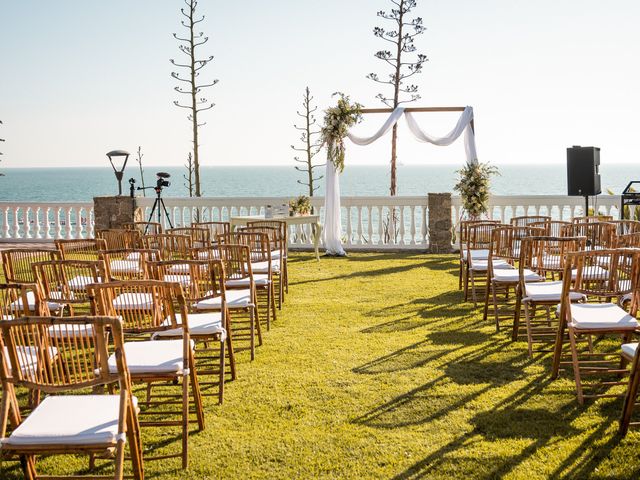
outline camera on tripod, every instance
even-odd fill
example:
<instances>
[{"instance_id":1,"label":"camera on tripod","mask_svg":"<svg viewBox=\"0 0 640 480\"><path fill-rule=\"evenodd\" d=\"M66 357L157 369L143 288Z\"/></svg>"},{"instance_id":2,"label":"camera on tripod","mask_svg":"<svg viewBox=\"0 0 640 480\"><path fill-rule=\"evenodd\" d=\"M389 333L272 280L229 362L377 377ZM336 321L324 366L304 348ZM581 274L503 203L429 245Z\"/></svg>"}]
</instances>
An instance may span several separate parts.
<instances>
[{"instance_id":1,"label":"camera on tripod","mask_svg":"<svg viewBox=\"0 0 640 480\"><path fill-rule=\"evenodd\" d=\"M162 189L170 186L171 183L167 180L171 175L166 172L156 172L157 179L156 186L146 187L138 187L137 190L155 189L154 190L157 196L149 216L148 222L152 221L156 212L157 216L157 222L162 224L162 212L165 215L167 222L172 229L173 227L169 213L161 196ZM133 185L136 180L132 179L130 180L132 196L133 196ZM144 234L146 234L149 227L147 224ZM133 184L131 180L134 180Z\"/></svg>"},{"instance_id":2,"label":"camera on tripod","mask_svg":"<svg viewBox=\"0 0 640 480\"><path fill-rule=\"evenodd\" d=\"M171 176L169 173L165 172L157 172L156 174L158 178L157 179L156 185L155 189L161 191L163 187L168 187L172 184L167 180Z\"/></svg>"}]
</instances>

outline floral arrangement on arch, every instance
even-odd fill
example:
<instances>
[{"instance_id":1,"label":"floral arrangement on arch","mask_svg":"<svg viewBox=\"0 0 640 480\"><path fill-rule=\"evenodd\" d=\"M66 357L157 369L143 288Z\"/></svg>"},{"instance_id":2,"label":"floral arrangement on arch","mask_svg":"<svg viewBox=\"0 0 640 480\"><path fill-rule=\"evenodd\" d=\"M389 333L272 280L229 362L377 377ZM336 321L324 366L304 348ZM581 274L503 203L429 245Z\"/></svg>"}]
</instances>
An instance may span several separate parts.
<instances>
[{"instance_id":1,"label":"floral arrangement on arch","mask_svg":"<svg viewBox=\"0 0 640 480\"><path fill-rule=\"evenodd\" d=\"M329 108L325 111L324 122L321 132L321 138L323 142L327 147L327 157L328 161L332 162L340 174L344 169L344 162L345 152L344 139L347 135L348 129L362 120L362 105L358 103L351 103L349 96L337 91L333 96L339 95L337 106Z\"/></svg>"},{"instance_id":2,"label":"floral arrangement on arch","mask_svg":"<svg viewBox=\"0 0 640 480\"><path fill-rule=\"evenodd\" d=\"M462 207L467 213L470 219L479 219L482 215L487 213L490 190L490 178L494 175L499 175L498 168L487 163L471 162L467 162L463 168L457 171L459 178L453 189L461 195Z\"/></svg>"}]
</instances>

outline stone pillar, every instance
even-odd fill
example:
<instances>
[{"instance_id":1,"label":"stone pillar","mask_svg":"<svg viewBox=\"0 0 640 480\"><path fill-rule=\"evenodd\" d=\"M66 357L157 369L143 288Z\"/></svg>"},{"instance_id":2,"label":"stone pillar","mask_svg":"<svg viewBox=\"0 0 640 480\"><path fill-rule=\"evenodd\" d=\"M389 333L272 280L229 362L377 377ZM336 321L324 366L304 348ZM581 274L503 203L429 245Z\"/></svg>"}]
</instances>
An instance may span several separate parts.
<instances>
[{"instance_id":1,"label":"stone pillar","mask_svg":"<svg viewBox=\"0 0 640 480\"><path fill-rule=\"evenodd\" d=\"M105 229L122 228L124 223L138 221L142 221L142 209L136 207L136 199L128 196L106 196L102 197L94 197L94 231Z\"/></svg>"},{"instance_id":2,"label":"stone pillar","mask_svg":"<svg viewBox=\"0 0 640 480\"><path fill-rule=\"evenodd\" d=\"M451 197L451 193L428 193L428 222L429 244L429 251L432 253L451 253L452 249L452 226Z\"/></svg>"}]
</instances>

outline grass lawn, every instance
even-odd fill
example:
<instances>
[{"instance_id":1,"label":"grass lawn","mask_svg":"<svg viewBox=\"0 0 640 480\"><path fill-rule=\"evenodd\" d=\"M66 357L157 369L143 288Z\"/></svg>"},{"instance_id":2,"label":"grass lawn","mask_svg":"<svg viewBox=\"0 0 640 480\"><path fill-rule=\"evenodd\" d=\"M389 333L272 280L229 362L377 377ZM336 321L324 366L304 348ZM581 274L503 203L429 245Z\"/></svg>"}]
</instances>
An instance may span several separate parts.
<instances>
[{"instance_id":1,"label":"grass lawn","mask_svg":"<svg viewBox=\"0 0 640 480\"><path fill-rule=\"evenodd\" d=\"M506 331L496 334L494 325L482 322L480 310L461 302L455 257L400 254L352 254L346 259L322 258L318 264L310 254L296 254L290 261L291 292L282 311L252 363L246 351L238 354L238 380L227 384L225 404L218 407L213 397L205 397L207 429L190 437L190 469L182 472L177 459L145 464L148 478L171 479L237 478L302 479L320 478L451 479L498 478L522 479L553 478L637 478L640 474L640 431L633 431L623 440L616 435L622 400L606 399L578 406L570 378L549 381L549 354L528 360L525 342L512 343ZM165 432L143 429L143 441L168 441L168 448L177 451L180 442ZM0 478L21 478L13 462L4 461ZM42 474L72 461L45 459L39 462Z\"/></svg>"}]
</instances>

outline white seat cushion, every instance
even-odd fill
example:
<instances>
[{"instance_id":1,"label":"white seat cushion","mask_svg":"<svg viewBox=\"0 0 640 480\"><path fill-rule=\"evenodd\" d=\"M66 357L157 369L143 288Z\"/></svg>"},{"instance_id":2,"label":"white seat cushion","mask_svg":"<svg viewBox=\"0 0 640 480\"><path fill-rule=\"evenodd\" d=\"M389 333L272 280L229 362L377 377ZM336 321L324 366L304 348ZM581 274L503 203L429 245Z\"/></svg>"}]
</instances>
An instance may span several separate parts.
<instances>
[{"instance_id":1,"label":"white seat cushion","mask_svg":"<svg viewBox=\"0 0 640 480\"><path fill-rule=\"evenodd\" d=\"M35 409L2 443L17 446L52 445L88 445L115 444L118 439L118 421L120 401L119 395L56 395L45 398ZM138 402L134 396L134 408Z\"/></svg>"},{"instance_id":2,"label":"white seat cushion","mask_svg":"<svg viewBox=\"0 0 640 480\"><path fill-rule=\"evenodd\" d=\"M141 257L141 256L140 252L131 252L131 253L127 255L126 259L129 261L135 261L137 262Z\"/></svg>"},{"instance_id":3,"label":"white seat cushion","mask_svg":"<svg viewBox=\"0 0 640 480\"><path fill-rule=\"evenodd\" d=\"M551 282L541 282L525 283L525 296L522 301L545 302L561 302L563 283L562 281L553 281ZM578 292L570 292L570 298L572 301L576 301L584 299L584 295Z\"/></svg>"},{"instance_id":4,"label":"white seat cushion","mask_svg":"<svg viewBox=\"0 0 640 480\"><path fill-rule=\"evenodd\" d=\"M178 264L174 265L169 266L169 272L175 274L188 274L190 271L190 264Z\"/></svg>"},{"instance_id":5,"label":"white seat cushion","mask_svg":"<svg viewBox=\"0 0 640 480\"><path fill-rule=\"evenodd\" d=\"M583 268L582 275L583 280L607 280L609 277L609 272L603 268L599 266L591 266ZM572 280L575 280L577 276L577 269L572 269Z\"/></svg>"},{"instance_id":6,"label":"white seat cushion","mask_svg":"<svg viewBox=\"0 0 640 480\"><path fill-rule=\"evenodd\" d=\"M247 289L240 289L236 290L230 290L226 291L226 295L227 307L230 309L236 309L247 308L253 305L251 298L251 292ZM194 305L195 309L200 310L219 310L221 307L221 299L218 295L218 297L202 300ZM206 294L211 296L211 291Z\"/></svg>"},{"instance_id":7,"label":"white seat cushion","mask_svg":"<svg viewBox=\"0 0 640 480\"><path fill-rule=\"evenodd\" d=\"M623 344L621 348L623 355L628 356L626 357L632 358L635 356L638 346L638 342Z\"/></svg>"},{"instance_id":8,"label":"white seat cushion","mask_svg":"<svg viewBox=\"0 0 640 480\"><path fill-rule=\"evenodd\" d=\"M99 277L96 279L90 276L79 275L69 280L68 284L70 291L85 291L87 286L87 285L95 283L101 283L103 279Z\"/></svg>"},{"instance_id":9,"label":"white seat cushion","mask_svg":"<svg viewBox=\"0 0 640 480\"><path fill-rule=\"evenodd\" d=\"M152 341L125 342L124 346L125 356L129 370L132 374L157 373L173 373L180 374L183 370L183 340L177 338L176 340ZM117 372L115 354L112 354L108 360L109 370L113 373Z\"/></svg>"},{"instance_id":10,"label":"white seat cushion","mask_svg":"<svg viewBox=\"0 0 640 480\"><path fill-rule=\"evenodd\" d=\"M60 339L79 337L85 338L93 336L93 329L92 325L74 324L76 325L71 324L64 323L54 326L49 327L49 333L52 337Z\"/></svg>"},{"instance_id":11,"label":"white seat cushion","mask_svg":"<svg viewBox=\"0 0 640 480\"><path fill-rule=\"evenodd\" d=\"M35 310L35 305L36 301L34 292L28 290L27 297L28 309L32 311ZM51 301L46 302L50 311L57 311L63 308L64 306L63 304ZM22 297L15 301L10 304L10 310L21 310L23 307ZM60 298L62 293L58 292L51 292L51 297L56 297Z\"/></svg>"},{"instance_id":12,"label":"white seat cushion","mask_svg":"<svg viewBox=\"0 0 640 480\"><path fill-rule=\"evenodd\" d=\"M149 310L153 308L153 296L149 293L136 293L129 292L118 295L113 301L113 305L116 310L134 310L138 309L143 310Z\"/></svg>"},{"instance_id":13,"label":"white seat cushion","mask_svg":"<svg viewBox=\"0 0 640 480\"><path fill-rule=\"evenodd\" d=\"M251 264L252 273L268 273L269 266L267 260L262 262L255 262ZM280 259L272 259L271 264L271 268L272 272L280 272Z\"/></svg>"},{"instance_id":14,"label":"white seat cushion","mask_svg":"<svg viewBox=\"0 0 640 480\"><path fill-rule=\"evenodd\" d=\"M541 263L540 268L548 268L555 267L559 268L561 263L561 259L560 255L543 255L541 260L537 257L531 259L531 263L532 267L537 268L539 263Z\"/></svg>"},{"instance_id":15,"label":"white seat cushion","mask_svg":"<svg viewBox=\"0 0 640 480\"><path fill-rule=\"evenodd\" d=\"M21 372L26 376L35 371L38 366L38 356L36 347L17 345L16 350ZM58 356L58 349L52 346L49 347L50 357L52 360ZM5 358L9 359L8 347L4 346ZM11 365L8 365L9 370L11 370Z\"/></svg>"},{"instance_id":16,"label":"white seat cushion","mask_svg":"<svg viewBox=\"0 0 640 480\"><path fill-rule=\"evenodd\" d=\"M225 284L228 287L249 287L250 283L250 277L246 277L242 279L231 279L226 281ZM265 286L269 284L268 274L255 274L253 275L255 286Z\"/></svg>"},{"instance_id":17,"label":"white seat cushion","mask_svg":"<svg viewBox=\"0 0 640 480\"><path fill-rule=\"evenodd\" d=\"M488 259L489 254L489 250L487 249L473 249L475 250L471 250L471 256L473 260L484 260ZM468 255L468 250L465 248L463 251L463 258L466 262Z\"/></svg>"},{"instance_id":18,"label":"white seat cushion","mask_svg":"<svg viewBox=\"0 0 640 480\"><path fill-rule=\"evenodd\" d=\"M584 329L634 329L638 327L638 321L632 316L615 304L609 303L604 303L600 304L575 304L571 305L572 324L575 328Z\"/></svg>"},{"instance_id":19,"label":"white seat cushion","mask_svg":"<svg viewBox=\"0 0 640 480\"><path fill-rule=\"evenodd\" d=\"M142 268L141 268L137 259L129 259L127 260L115 260L110 262L110 269L112 273L117 274L138 274L143 272ZM130 258L135 252L130 254L128 258ZM138 256L139 259L139 253Z\"/></svg>"},{"instance_id":20,"label":"white seat cushion","mask_svg":"<svg viewBox=\"0 0 640 480\"><path fill-rule=\"evenodd\" d=\"M221 334L220 340L223 341L226 339L226 330L222 325L222 317L221 312L212 312L188 315L189 329L190 336L210 336L216 334ZM164 337L174 337L182 335L182 328L174 328L154 333L153 339ZM182 319L180 314L176 314L176 321L180 326L182 323ZM171 326L171 319L169 318L163 322L162 326Z\"/></svg>"},{"instance_id":21,"label":"white seat cushion","mask_svg":"<svg viewBox=\"0 0 640 480\"><path fill-rule=\"evenodd\" d=\"M500 268L493 271L494 276L492 280L496 282L514 283L519 281L519 270L513 269ZM528 269L524 269L523 273L525 281L533 282L542 280L542 277L532 271Z\"/></svg>"},{"instance_id":22,"label":"white seat cushion","mask_svg":"<svg viewBox=\"0 0 640 480\"><path fill-rule=\"evenodd\" d=\"M279 259L281 258L281 254L280 250L272 250L271 253L271 258L272 260Z\"/></svg>"},{"instance_id":23,"label":"white seat cushion","mask_svg":"<svg viewBox=\"0 0 640 480\"><path fill-rule=\"evenodd\" d=\"M472 257L470 267L472 270L482 272L487 271L488 267L488 259L476 259ZM494 269L514 269L514 267L504 260L500 259L492 260L492 265Z\"/></svg>"},{"instance_id":24,"label":"white seat cushion","mask_svg":"<svg viewBox=\"0 0 640 480\"><path fill-rule=\"evenodd\" d=\"M182 286L185 287L190 285L191 283L191 279L190 275L178 274L171 274L163 276L163 281L168 282L174 282L178 283Z\"/></svg>"}]
</instances>

